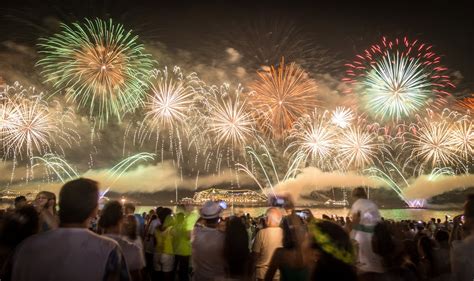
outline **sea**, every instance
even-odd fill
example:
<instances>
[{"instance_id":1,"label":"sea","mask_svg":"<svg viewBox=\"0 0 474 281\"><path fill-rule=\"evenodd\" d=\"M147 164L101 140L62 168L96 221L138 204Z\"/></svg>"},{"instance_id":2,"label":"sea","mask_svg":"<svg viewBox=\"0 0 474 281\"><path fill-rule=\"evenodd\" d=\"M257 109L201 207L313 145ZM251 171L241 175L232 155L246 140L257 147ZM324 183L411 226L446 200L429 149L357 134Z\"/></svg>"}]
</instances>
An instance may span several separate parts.
<instances>
[{"instance_id":1,"label":"sea","mask_svg":"<svg viewBox=\"0 0 474 281\"><path fill-rule=\"evenodd\" d=\"M404 208L402 209L380 209L381 214L384 219L389 219L397 221L402 220L408 220L427 221L433 218L438 218L444 221L447 214L448 220L462 213L462 210L456 210L452 209L446 210L420 209L414 209ZM253 217L257 217L265 214L267 207L230 207L224 211L223 216L227 216L245 214L249 214ZM350 210L349 208L309 208L315 218L322 218L323 214L330 216L342 216L344 217L348 215ZM137 206L136 213L140 213L147 212L153 208L153 206ZM172 210L176 211L176 206L166 206ZM196 211L199 207L195 207Z\"/></svg>"}]
</instances>

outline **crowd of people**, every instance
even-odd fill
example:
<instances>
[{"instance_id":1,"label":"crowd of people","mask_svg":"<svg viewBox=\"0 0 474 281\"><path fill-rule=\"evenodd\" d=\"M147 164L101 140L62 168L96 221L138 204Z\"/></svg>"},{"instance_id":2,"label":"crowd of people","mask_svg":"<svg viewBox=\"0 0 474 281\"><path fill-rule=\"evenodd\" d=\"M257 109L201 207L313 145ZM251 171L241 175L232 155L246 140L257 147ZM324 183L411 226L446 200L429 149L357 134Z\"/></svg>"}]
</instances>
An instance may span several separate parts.
<instances>
[{"instance_id":1,"label":"crowd of people","mask_svg":"<svg viewBox=\"0 0 474 281\"><path fill-rule=\"evenodd\" d=\"M31 205L23 196L15 198L15 208L3 214L0 220L0 280L174 280L348 280L439 280L474 281L474 196L468 196L463 214L454 218L433 219L428 222L387 220L381 217L376 204L368 199L364 188L353 189L353 203L349 217L324 216L320 219L313 217L310 210L296 210L290 198L283 196L260 217L252 218L249 214L223 216L224 205L220 202L208 201L196 211L192 206L177 206L175 211L165 207L158 207L142 214L136 214L133 204L122 204L118 201L109 201L100 211L98 207L99 192L98 183L89 179L80 178L67 183L60 189L57 209L55 193L41 191Z\"/></svg>"}]
</instances>

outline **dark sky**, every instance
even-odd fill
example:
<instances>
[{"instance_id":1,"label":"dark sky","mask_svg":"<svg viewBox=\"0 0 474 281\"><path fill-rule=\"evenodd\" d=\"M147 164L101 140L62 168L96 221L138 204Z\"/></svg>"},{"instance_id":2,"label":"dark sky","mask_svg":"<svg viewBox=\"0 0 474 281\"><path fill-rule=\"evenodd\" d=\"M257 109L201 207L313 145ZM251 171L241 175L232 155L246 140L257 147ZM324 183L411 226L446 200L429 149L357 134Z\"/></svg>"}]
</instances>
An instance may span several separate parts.
<instances>
[{"instance_id":1,"label":"dark sky","mask_svg":"<svg viewBox=\"0 0 474 281\"><path fill-rule=\"evenodd\" d=\"M407 35L435 45L436 52L445 56L444 62L451 69L460 69L469 84L474 81L473 66L474 54L474 10L469 5L469 1L289 1L144 1L104 0L66 1L53 0L39 1L4 0L2 13L6 19L2 24L4 30L1 35L2 40L28 37L24 33L32 31L31 35L39 34L31 29L20 32L21 26L32 22L39 26L44 26L45 17L53 17L63 21L70 21L84 17L101 16L110 16L126 23L136 30L140 30L146 36L158 38L172 48L194 49L200 46L202 39L210 35L217 36L227 28L249 21L275 19L283 19L312 32L319 44L340 54L345 59L350 59L356 51L361 51L367 46L378 41L381 35L396 36ZM18 35L11 30L19 30ZM17 29L9 29L12 25Z\"/></svg>"}]
</instances>

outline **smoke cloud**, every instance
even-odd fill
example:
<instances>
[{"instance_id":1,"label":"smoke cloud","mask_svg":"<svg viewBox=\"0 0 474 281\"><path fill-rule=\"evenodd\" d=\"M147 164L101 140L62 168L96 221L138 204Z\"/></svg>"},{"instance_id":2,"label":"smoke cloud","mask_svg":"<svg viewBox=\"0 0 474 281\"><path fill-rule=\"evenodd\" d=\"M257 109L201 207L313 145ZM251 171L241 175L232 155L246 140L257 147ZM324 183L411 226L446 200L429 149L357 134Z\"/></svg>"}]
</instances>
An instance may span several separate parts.
<instances>
[{"instance_id":1,"label":"smoke cloud","mask_svg":"<svg viewBox=\"0 0 474 281\"><path fill-rule=\"evenodd\" d=\"M338 187L353 188L362 186L366 187L377 188L387 186L382 182L366 176L357 174L354 172L348 172L344 173L338 172L325 172L313 167L308 167L303 169L301 173L297 175L294 179L290 179L279 184L275 188L276 193L282 193L289 194L297 200L301 195L308 194L312 191L321 191L328 190L334 187Z\"/></svg>"},{"instance_id":2,"label":"smoke cloud","mask_svg":"<svg viewBox=\"0 0 474 281\"><path fill-rule=\"evenodd\" d=\"M204 175L194 178L182 177L177 169L172 165L171 160L157 165L139 166L120 175L115 174L110 169L90 170L82 174L81 177L89 178L99 182L102 190L110 187L110 191L122 193L131 192L153 192L170 190L174 190L175 188L192 190L199 188L204 188L227 183L238 183L242 185L252 184L252 180L248 177L242 174L236 174L234 170L226 170L217 175L212 174ZM58 193L62 183L47 183L32 182L25 184L12 185L9 189L18 190L35 190L37 189L46 190Z\"/></svg>"},{"instance_id":3,"label":"smoke cloud","mask_svg":"<svg viewBox=\"0 0 474 281\"><path fill-rule=\"evenodd\" d=\"M474 174L463 174L465 175L445 176L439 176L434 180L428 175L423 175L412 180L409 186L404 189L404 194L407 199L427 199L440 194L458 189L471 187L474 186Z\"/></svg>"}]
</instances>

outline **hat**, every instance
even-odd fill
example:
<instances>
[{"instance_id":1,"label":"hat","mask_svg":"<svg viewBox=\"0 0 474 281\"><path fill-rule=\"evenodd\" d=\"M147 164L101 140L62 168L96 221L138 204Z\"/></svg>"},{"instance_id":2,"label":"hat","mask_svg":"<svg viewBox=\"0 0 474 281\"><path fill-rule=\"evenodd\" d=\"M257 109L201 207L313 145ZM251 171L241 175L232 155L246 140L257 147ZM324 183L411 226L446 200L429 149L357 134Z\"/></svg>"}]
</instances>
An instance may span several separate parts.
<instances>
[{"instance_id":1,"label":"hat","mask_svg":"<svg viewBox=\"0 0 474 281\"><path fill-rule=\"evenodd\" d=\"M200 216L204 219L214 219L219 217L222 211L222 209L217 202L210 201L206 201L200 210Z\"/></svg>"}]
</instances>

